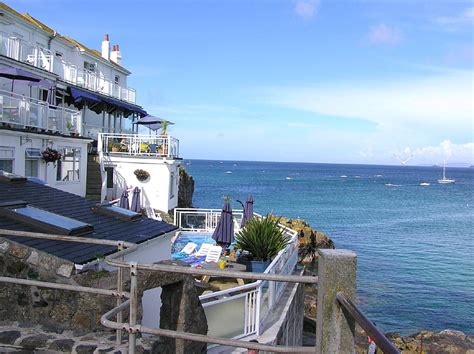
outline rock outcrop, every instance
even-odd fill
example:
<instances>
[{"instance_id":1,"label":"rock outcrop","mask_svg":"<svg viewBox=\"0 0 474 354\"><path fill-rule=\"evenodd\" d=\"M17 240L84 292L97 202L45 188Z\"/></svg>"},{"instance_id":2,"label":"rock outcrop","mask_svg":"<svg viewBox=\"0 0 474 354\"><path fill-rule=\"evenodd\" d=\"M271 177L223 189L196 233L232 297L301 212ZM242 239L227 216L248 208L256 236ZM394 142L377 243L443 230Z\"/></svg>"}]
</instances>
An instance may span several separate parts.
<instances>
[{"instance_id":1,"label":"rock outcrop","mask_svg":"<svg viewBox=\"0 0 474 354\"><path fill-rule=\"evenodd\" d=\"M317 259L317 250L321 248L326 248L335 249L335 244L331 239L323 233L312 228L308 223L301 219L289 219L282 216L280 223L298 232L299 233L298 246L298 262L304 264L311 264Z\"/></svg>"},{"instance_id":2,"label":"rock outcrop","mask_svg":"<svg viewBox=\"0 0 474 354\"><path fill-rule=\"evenodd\" d=\"M188 174L185 168L181 166L179 169L179 178L178 201L178 208L192 208L193 203L192 202L193 195L195 182L192 176Z\"/></svg>"}]
</instances>

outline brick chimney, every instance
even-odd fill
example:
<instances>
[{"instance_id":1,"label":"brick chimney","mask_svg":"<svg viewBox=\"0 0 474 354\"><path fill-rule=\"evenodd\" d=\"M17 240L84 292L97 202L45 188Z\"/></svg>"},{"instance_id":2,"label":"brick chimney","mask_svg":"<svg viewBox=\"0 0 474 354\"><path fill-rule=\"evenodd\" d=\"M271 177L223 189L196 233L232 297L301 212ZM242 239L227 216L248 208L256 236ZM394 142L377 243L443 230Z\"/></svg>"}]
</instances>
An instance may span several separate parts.
<instances>
[{"instance_id":1,"label":"brick chimney","mask_svg":"<svg viewBox=\"0 0 474 354\"><path fill-rule=\"evenodd\" d=\"M113 45L112 50L110 57L110 60L118 64L121 64L121 61L122 57L120 52L119 45L117 44L115 45Z\"/></svg>"},{"instance_id":2,"label":"brick chimney","mask_svg":"<svg viewBox=\"0 0 474 354\"><path fill-rule=\"evenodd\" d=\"M102 40L101 53L102 57L107 60L110 60L110 45L109 36L110 35L106 34L104 36L103 42Z\"/></svg>"}]
</instances>

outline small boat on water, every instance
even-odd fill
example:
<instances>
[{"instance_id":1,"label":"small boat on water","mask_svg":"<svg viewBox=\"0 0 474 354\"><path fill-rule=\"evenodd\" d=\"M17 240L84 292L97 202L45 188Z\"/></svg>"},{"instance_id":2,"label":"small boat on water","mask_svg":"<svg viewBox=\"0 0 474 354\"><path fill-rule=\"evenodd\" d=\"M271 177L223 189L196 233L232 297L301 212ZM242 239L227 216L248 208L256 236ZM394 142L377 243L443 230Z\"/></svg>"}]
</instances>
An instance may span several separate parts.
<instances>
[{"instance_id":1,"label":"small boat on water","mask_svg":"<svg viewBox=\"0 0 474 354\"><path fill-rule=\"evenodd\" d=\"M341 175L340 178L346 178L349 176L345 175Z\"/></svg>"},{"instance_id":2,"label":"small boat on water","mask_svg":"<svg viewBox=\"0 0 474 354\"><path fill-rule=\"evenodd\" d=\"M395 187L402 186L398 184L386 183L385 186L388 187Z\"/></svg>"},{"instance_id":3,"label":"small boat on water","mask_svg":"<svg viewBox=\"0 0 474 354\"><path fill-rule=\"evenodd\" d=\"M232 174L232 171L227 171L224 173L228 174Z\"/></svg>"},{"instance_id":4,"label":"small boat on water","mask_svg":"<svg viewBox=\"0 0 474 354\"><path fill-rule=\"evenodd\" d=\"M290 177L286 177L286 180L292 180L294 178Z\"/></svg>"},{"instance_id":5,"label":"small boat on water","mask_svg":"<svg viewBox=\"0 0 474 354\"><path fill-rule=\"evenodd\" d=\"M420 186L430 186L430 183L426 182L422 182L421 181Z\"/></svg>"},{"instance_id":6,"label":"small boat on water","mask_svg":"<svg viewBox=\"0 0 474 354\"><path fill-rule=\"evenodd\" d=\"M446 175L445 170L446 170L445 166L445 162L444 160L443 169L443 178L438 180L438 183L441 184L451 184L455 183L455 180L453 179L446 178Z\"/></svg>"}]
</instances>

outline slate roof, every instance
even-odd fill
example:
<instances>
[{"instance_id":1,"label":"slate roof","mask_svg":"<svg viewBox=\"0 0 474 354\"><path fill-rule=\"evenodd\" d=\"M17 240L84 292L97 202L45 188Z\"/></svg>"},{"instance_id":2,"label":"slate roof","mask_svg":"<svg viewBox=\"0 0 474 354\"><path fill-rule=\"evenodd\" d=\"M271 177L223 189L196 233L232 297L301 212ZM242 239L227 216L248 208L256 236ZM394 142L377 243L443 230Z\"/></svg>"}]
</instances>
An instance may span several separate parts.
<instances>
[{"instance_id":1,"label":"slate roof","mask_svg":"<svg viewBox=\"0 0 474 354\"><path fill-rule=\"evenodd\" d=\"M123 221L115 218L94 213L91 209L98 202L88 200L76 195L30 181L22 183L0 182L0 202L19 200L25 201L30 205L93 225L95 230L91 233L84 236L99 239L122 240L138 244L160 236L177 229L174 225L144 217L134 221ZM107 246L30 238L9 236L1 236L26 245L78 264L83 264L96 259L97 254L107 255L118 251L115 247ZM44 232L22 223L0 216L0 228L4 229L21 231Z\"/></svg>"}]
</instances>

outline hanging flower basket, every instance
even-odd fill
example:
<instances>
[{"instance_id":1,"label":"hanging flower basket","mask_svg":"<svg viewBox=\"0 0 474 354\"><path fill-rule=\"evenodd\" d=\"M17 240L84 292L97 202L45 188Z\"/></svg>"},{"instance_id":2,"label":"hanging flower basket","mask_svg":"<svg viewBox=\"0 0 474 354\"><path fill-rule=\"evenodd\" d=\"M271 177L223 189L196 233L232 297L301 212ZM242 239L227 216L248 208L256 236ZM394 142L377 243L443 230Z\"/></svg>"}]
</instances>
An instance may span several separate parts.
<instances>
[{"instance_id":1,"label":"hanging flower basket","mask_svg":"<svg viewBox=\"0 0 474 354\"><path fill-rule=\"evenodd\" d=\"M62 153L57 150L47 147L42 153L42 157L45 162L48 163L52 162L53 164L60 160L62 156L61 154Z\"/></svg>"},{"instance_id":2,"label":"hanging flower basket","mask_svg":"<svg viewBox=\"0 0 474 354\"><path fill-rule=\"evenodd\" d=\"M134 171L135 176L136 176L139 181L143 181L147 180L150 176L150 173L146 171L141 169L138 169Z\"/></svg>"}]
</instances>

